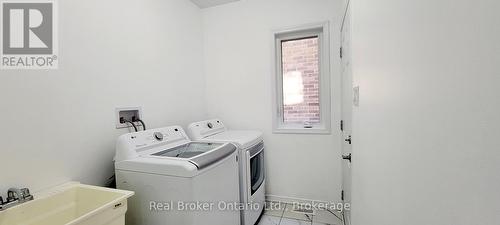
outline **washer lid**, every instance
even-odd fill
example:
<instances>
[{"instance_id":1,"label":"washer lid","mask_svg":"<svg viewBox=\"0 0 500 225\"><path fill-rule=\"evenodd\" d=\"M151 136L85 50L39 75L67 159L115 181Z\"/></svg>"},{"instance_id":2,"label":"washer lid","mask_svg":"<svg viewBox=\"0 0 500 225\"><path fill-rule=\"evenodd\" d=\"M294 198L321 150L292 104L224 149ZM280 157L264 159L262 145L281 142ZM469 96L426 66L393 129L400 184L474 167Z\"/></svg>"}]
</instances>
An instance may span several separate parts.
<instances>
[{"instance_id":1,"label":"washer lid","mask_svg":"<svg viewBox=\"0 0 500 225\"><path fill-rule=\"evenodd\" d=\"M258 131L248 130L229 130L217 134L206 137L205 140L219 141L226 142L230 142L237 145L242 149L246 149L262 141L262 132Z\"/></svg>"},{"instance_id":2,"label":"washer lid","mask_svg":"<svg viewBox=\"0 0 500 225\"><path fill-rule=\"evenodd\" d=\"M189 143L172 148L160 151L151 155L153 157L175 158L184 159L189 159L189 162L195 165L198 169L202 169L225 158L230 155L236 150L236 146L230 143L221 143L199 142L191 142Z\"/></svg>"},{"instance_id":3,"label":"washer lid","mask_svg":"<svg viewBox=\"0 0 500 225\"><path fill-rule=\"evenodd\" d=\"M154 153L152 156L168 157L181 158L192 158L217 148L221 147L224 144L220 143L200 142L191 142L178 146Z\"/></svg>"},{"instance_id":4,"label":"washer lid","mask_svg":"<svg viewBox=\"0 0 500 225\"><path fill-rule=\"evenodd\" d=\"M117 170L132 171L142 173L173 176L184 177L193 177L201 173L206 168L213 165L217 165L224 162L232 154L237 151L236 146L230 143L215 143L217 147L210 150L207 148L202 149L197 147L193 148L196 152L201 151L207 151L202 153L189 156L186 155L182 157L177 156L167 156L169 152L164 153L165 155L159 154L169 150L161 150L156 154L140 156L131 160L126 160L114 163ZM200 143L188 143L194 146Z\"/></svg>"}]
</instances>

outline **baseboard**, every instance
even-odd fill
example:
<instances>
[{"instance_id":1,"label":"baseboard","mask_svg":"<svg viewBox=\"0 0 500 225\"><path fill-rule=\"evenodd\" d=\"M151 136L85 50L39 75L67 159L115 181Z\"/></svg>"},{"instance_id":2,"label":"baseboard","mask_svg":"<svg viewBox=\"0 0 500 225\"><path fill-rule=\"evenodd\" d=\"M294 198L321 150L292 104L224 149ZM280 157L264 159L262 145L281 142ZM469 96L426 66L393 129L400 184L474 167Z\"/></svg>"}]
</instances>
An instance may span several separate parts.
<instances>
[{"instance_id":1,"label":"baseboard","mask_svg":"<svg viewBox=\"0 0 500 225\"><path fill-rule=\"evenodd\" d=\"M311 202L320 203L330 203L326 201L309 199L292 197L285 196L271 195L266 195L266 201L278 202L285 203L291 203L289 204L296 203L300 203L298 204L305 203L313 203Z\"/></svg>"}]
</instances>

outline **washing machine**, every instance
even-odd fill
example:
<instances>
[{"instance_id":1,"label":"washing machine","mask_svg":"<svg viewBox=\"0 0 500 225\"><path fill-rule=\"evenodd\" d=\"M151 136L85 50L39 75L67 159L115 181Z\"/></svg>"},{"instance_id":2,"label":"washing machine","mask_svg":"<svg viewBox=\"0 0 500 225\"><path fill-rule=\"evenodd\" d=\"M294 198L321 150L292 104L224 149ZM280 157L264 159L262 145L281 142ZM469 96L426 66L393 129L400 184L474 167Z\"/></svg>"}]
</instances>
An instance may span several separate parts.
<instances>
[{"instance_id":1,"label":"washing machine","mask_svg":"<svg viewBox=\"0 0 500 225\"><path fill-rule=\"evenodd\" d=\"M129 201L129 209L126 216L127 225L240 225L240 210L234 206L240 202L239 195L238 151L236 146L230 143L207 141L191 141L180 126L167 127L126 134L119 137L116 144L115 168L118 189L130 190L136 193Z\"/></svg>"},{"instance_id":2,"label":"washing machine","mask_svg":"<svg viewBox=\"0 0 500 225\"><path fill-rule=\"evenodd\" d=\"M221 143L230 142L234 144L238 147L239 162L240 198L243 205L241 212L241 225L254 225L262 214L265 206L265 178L264 155L264 144L262 136L262 132L249 130L230 130L218 119L212 119L193 123L189 125L187 130L190 137L194 140L201 140L219 142Z\"/></svg>"}]
</instances>

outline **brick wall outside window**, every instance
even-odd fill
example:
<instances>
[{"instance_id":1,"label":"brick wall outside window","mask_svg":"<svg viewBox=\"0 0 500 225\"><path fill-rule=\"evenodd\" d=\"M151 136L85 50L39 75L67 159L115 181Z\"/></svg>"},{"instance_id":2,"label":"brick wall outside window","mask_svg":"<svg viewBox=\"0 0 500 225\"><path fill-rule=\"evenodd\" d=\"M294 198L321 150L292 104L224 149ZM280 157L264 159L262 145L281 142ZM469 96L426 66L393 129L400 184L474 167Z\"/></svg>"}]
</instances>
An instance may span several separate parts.
<instances>
[{"instance_id":1,"label":"brick wall outside window","mask_svg":"<svg viewBox=\"0 0 500 225\"><path fill-rule=\"evenodd\" d=\"M319 46L317 37L303 39L286 41L282 41L282 64L284 91L284 116L283 118L285 123L300 123L309 122L315 124L320 122L319 86Z\"/></svg>"}]
</instances>

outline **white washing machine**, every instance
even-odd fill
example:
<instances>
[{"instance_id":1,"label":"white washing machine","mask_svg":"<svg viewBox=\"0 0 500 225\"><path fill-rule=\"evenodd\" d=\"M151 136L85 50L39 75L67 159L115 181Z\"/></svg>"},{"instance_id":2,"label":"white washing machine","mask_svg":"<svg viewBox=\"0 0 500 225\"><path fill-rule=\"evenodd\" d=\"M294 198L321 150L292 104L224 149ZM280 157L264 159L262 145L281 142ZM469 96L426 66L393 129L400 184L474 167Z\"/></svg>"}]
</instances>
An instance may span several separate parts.
<instances>
[{"instance_id":1,"label":"white washing machine","mask_svg":"<svg viewBox=\"0 0 500 225\"><path fill-rule=\"evenodd\" d=\"M203 141L191 142L182 128L178 126L168 127L126 134L119 137L117 143L115 162L117 185L119 189L130 190L136 193L129 201L129 209L126 216L128 225L240 225L240 211L233 206L240 202L239 195L238 152L236 146L230 143Z\"/></svg>"},{"instance_id":2,"label":"white washing machine","mask_svg":"<svg viewBox=\"0 0 500 225\"><path fill-rule=\"evenodd\" d=\"M219 142L230 142L238 146L240 159L239 162L240 186L240 198L245 207L241 212L241 221L242 225L254 225L262 214L265 206L265 178L264 155L264 144L262 136L262 132L258 131L244 130L228 130L219 119L212 119L193 123L188 126L188 133L193 140L201 140Z\"/></svg>"}]
</instances>

